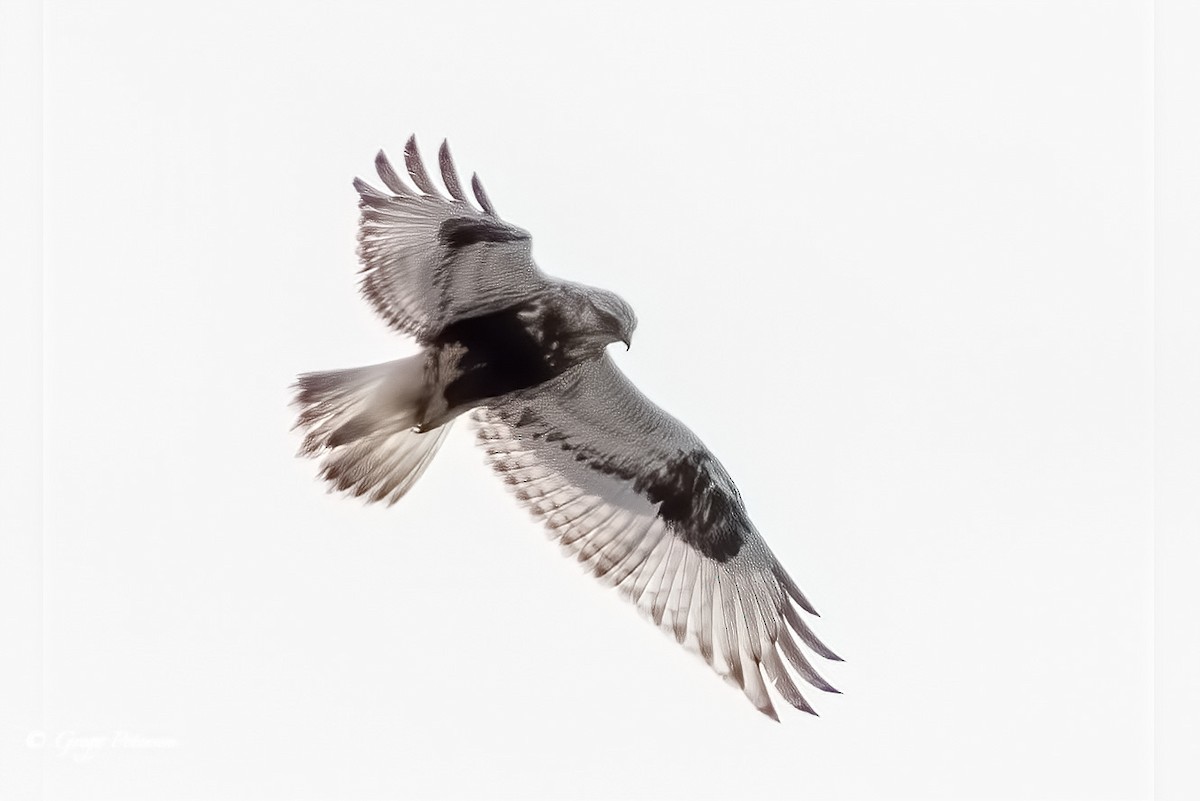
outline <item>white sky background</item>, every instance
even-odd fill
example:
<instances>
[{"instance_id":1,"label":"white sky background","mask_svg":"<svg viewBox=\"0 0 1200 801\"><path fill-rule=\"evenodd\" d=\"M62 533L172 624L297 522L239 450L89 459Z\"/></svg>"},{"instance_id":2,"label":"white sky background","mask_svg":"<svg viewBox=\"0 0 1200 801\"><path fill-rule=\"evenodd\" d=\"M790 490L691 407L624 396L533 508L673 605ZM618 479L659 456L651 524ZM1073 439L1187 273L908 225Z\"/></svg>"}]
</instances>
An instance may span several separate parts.
<instances>
[{"instance_id":1,"label":"white sky background","mask_svg":"<svg viewBox=\"0 0 1200 801\"><path fill-rule=\"evenodd\" d=\"M122 749L46 761L49 798L673 797L1122 798L1148 795L1151 775L1151 29L1148 3L840 3L742 8L299 4L212 5L52 3L45 12L45 731L176 738L176 749ZM478 169L503 217L533 231L535 256L546 271L619 291L640 315L633 351L615 357L646 393L697 431L736 478L758 527L823 614L815 630L848 660L822 671L845 695L809 694L822 717L786 713L778 726L562 557L490 474L463 424L409 498L387 510L324 494L313 463L296 460L288 386L297 372L379 362L410 351L356 295L354 174L369 178L379 146L398 158L411 131L431 156L448 135L464 175Z\"/></svg>"}]
</instances>

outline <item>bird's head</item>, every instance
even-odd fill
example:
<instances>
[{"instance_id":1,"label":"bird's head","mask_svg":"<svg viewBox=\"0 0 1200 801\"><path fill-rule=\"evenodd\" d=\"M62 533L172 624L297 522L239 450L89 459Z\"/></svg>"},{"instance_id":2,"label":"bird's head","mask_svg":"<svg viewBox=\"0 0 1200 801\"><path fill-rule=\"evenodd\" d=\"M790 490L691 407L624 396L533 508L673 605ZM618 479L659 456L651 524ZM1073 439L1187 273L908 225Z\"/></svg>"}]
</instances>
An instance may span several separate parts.
<instances>
[{"instance_id":1,"label":"bird's head","mask_svg":"<svg viewBox=\"0 0 1200 801\"><path fill-rule=\"evenodd\" d=\"M593 336L595 342L602 347L615 342L621 342L629 349L637 322L636 317L631 306L616 294L607 290L588 287L586 291L582 323Z\"/></svg>"}]
</instances>

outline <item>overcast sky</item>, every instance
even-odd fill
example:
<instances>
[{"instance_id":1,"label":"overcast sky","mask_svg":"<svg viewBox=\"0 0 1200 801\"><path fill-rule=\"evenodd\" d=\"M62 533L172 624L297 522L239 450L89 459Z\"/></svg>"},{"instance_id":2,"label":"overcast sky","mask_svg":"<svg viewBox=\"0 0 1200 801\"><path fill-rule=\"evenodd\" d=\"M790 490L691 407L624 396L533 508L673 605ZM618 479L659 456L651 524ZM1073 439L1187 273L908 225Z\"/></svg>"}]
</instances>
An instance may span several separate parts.
<instances>
[{"instance_id":1,"label":"overcast sky","mask_svg":"<svg viewBox=\"0 0 1200 801\"><path fill-rule=\"evenodd\" d=\"M50 798L1013 798L1146 796L1151 783L1151 57L1149 4L868 2L710 7L395 3L203 4L49 3L45 39L45 789ZM547 272L617 290L641 321L633 349L615 359L646 393L700 434L738 482L756 526L822 613L815 630L848 661L823 671L844 695L810 694L820 718L786 713L778 726L559 554L489 472L462 422L413 493L389 510L325 494L312 463L296 459L288 386L297 372L370 364L413 352L356 295L354 175L370 178L377 148L398 154L413 131L430 154L449 136L462 172L479 171L502 217L533 232L535 257Z\"/></svg>"}]
</instances>

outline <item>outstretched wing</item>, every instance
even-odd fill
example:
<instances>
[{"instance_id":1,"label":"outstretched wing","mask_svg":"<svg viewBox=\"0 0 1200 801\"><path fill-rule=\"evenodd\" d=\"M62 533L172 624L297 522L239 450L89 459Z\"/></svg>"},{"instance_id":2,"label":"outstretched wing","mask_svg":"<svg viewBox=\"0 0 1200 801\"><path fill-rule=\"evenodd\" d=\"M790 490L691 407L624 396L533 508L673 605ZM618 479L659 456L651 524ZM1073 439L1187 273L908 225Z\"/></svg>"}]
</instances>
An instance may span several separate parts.
<instances>
[{"instance_id":1,"label":"outstretched wing","mask_svg":"<svg viewBox=\"0 0 1200 801\"><path fill-rule=\"evenodd\" d=\"M439 167L448 198L442 194L426 172L414 137L409 137L404 153L407 172L416 189L406 185L381 150L375 159L379 177L391 194L384 194L356 177L354 185L360 196L359 256L363 266L361 290L377 311L393 327L425 343L448 323L461 317L485 314L511 305L543 287L546 279L532 261L530 233L499 219L476 174L470 184L481 211L471 204L464 193L446 141L439 148Z\"/></svg>"},{"instance_id":2,"label":"outstretched wing","mask_svg":"<svg viewBox=\"0 0 1200 801\"><path fill-rule=\"evenodd\" d=\"M524 505L545 522L550 536L602 581L618 588L653 622L701 655L718 673L742 689L759 711L778 719L763 679L763 670L782 698L803 711L814 712L793 681L790 670L818 689L836 692L811 666L795 639L826 658L840 659L817 639L796 607L817 614L751 524L738 493L727 473L691 431L645 398L606 356L580 364L537 389L515 395L501 405L477 409L478 438L492 465Z\"/></svg>"}]
</instances>

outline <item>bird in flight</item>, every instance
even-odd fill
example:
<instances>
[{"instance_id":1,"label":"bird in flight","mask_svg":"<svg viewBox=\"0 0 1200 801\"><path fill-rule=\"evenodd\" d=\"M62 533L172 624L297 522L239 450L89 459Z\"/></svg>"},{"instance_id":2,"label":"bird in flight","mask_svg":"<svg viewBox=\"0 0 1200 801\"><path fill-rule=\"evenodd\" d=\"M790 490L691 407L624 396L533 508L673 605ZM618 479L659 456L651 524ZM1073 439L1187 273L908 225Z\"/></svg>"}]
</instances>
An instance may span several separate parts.
<instances>
[{"instance_id":1,"label":"bird in flight","mask_svg":"<svg viewBox=\"0 0 1200 801\"><path fill-rule=\"evenodd\" d=\"M841 659L818 639L801 613L817 613L758 533L730 476L694 433L641 394L610 358L606 346L620 341L628 348L637 322L631 307L613 292L549 277L532 260L530 233L500 218L476 174L469 184L478 207L467 198L445 141L437 159L446 197L430 177L412 137L403 154L411 186L403 180L381 150L374 162L386 193L355 178L361 212L358 235L362 293L389 325L422 346L417 355L373 366L300 375L294 389L303 455L322 458L321 475L337 490L391 504L401 498L428 467L456 417L470 412L487 459L521 504L546 525L549 535L601 582L619 589L642 613L740 689L760 712L779 720L763 675L788 704L815 715L792 675L823 691L837 692L814 668L798 643L826 659Z\"/></svg>"}]
</instances>

